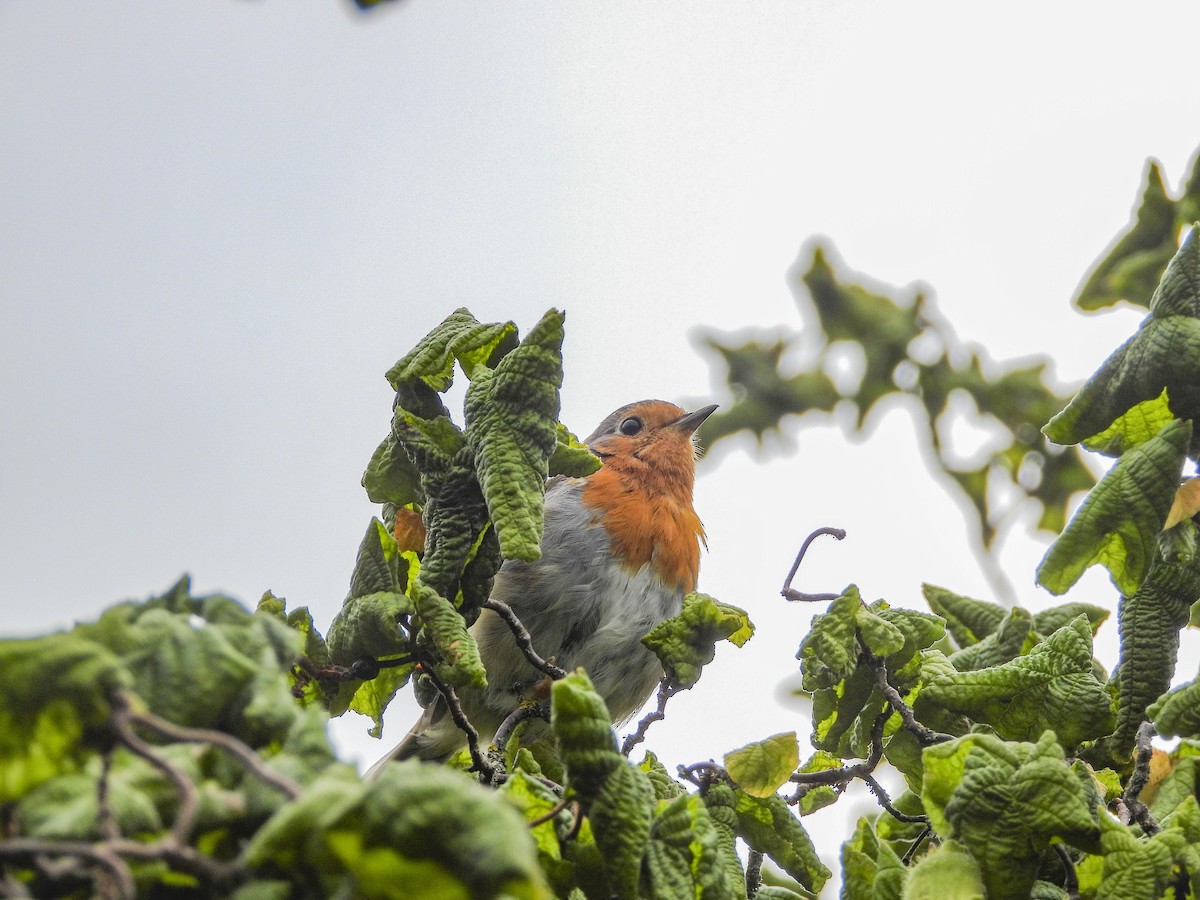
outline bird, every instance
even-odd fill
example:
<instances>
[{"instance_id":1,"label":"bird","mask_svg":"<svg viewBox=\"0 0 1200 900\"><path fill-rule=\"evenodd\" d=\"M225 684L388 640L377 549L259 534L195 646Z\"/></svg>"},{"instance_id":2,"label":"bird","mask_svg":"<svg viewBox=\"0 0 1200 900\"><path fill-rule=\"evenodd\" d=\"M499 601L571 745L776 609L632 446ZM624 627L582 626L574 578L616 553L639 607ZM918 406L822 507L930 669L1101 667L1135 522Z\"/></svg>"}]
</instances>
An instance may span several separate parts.
<instances>
[{"instance_id":1,"label":"bird","mask_svg":"<svg viewBox=\"0 0 1200 900\"><path fill-rule=\"evenodd\" d=\"M546 483L541 556L533 561L505 559L495 577L491 597L510 606L530 634L535 652L569 672L582 666L606 704L615 726L629 720L643 705L664 675L658 659L640 640L659 623L680 613L685 594L696 589L704 528L693 506L696 452L694 433L718 407L712 404L691 412L663 400L643 400L620 407L605 418L584 442L601 461L600 469L583 478L555 476ZM527 698L545 699L548 679L523 655L506 621L486 607L470 628L487 674L488 687L459 691L462 708L483 739L490 739L507 716ZM390 759L444 760L467 744L440 695L429 705L405 738L367 773L370 778Z\"/></svg>"}]
</instances>

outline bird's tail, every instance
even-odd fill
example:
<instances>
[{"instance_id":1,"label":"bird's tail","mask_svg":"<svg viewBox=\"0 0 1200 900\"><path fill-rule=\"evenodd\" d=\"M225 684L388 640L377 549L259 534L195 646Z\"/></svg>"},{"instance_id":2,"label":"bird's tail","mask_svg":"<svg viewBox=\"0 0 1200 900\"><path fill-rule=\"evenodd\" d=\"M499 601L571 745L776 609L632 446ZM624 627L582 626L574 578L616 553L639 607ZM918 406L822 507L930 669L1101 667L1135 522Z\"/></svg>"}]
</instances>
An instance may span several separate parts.
<instances>
[{"instance_id":1,"label":"bird's tail","mask_svg":"<svg viewBox=\"0 0 1200 900\"><path fill-rule=\"evenodd\" d=\"M443 762L465 744L465 738L454 724L444 700L439 695L426 709L404 738L390 751L368 769L363 778L369 781L376 778L388 762L415 758L432 762Z\"/></svg>"}]
</instances>

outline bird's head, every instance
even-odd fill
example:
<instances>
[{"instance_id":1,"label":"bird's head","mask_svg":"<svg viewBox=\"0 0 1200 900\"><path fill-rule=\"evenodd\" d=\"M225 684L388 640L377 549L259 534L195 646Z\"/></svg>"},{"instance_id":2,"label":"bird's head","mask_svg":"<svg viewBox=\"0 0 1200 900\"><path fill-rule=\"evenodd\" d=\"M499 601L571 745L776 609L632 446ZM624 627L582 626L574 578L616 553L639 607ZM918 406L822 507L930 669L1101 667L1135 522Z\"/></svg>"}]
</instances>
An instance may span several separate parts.
<instances>
[{"instance_id":1,"label":"bird's head","mask_svg":"<svg viewBox=\"0 0 1200 900\"><path fill-rule=\"evenodd\" d=\"M603 460L606 469L615 470L652 492L690 498L693 487L696 455L693 437L696 430L717 407L713 404L690 413L675 404L659 400L644 400L624 406L607 416L584 443Z\"/></svg>"}]
</instances>

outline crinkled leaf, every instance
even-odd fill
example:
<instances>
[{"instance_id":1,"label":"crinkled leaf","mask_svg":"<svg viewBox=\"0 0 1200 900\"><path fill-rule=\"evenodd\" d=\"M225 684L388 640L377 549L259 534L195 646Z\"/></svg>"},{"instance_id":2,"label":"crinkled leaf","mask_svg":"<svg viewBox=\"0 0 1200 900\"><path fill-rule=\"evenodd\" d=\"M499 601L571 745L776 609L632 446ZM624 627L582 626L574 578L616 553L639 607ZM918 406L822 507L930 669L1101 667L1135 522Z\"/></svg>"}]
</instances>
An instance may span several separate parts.
<instances>
[{"instance_id":1,"label":"crinkled leaf","mask_svg":"<svg viewBox=\"0 0 1200 900\"><path fill-rule=\"evenodd\" d=\"M1108 568L1120 590L1127 595L1134 593L1145 574L1154 552L1154 542L1164 523L1171 506L1192 432L1191 421L1174 421L1154 438L1127 452L1091 492L1065 530L1046 553L1038 568L1038 581L1053 593L1061 594L1071 587L1088 567L1097 562Z\"/></svg>"},{"instance_id":2,"label":"crinkled leaf","mask_svg":"<svg viewBox=\"0 0 1200 900\"><path fill-rule=\"evenodd\" d=\"M646 773L652 785L657 800L671 800L685 793L684 787L672 776L654 753L647 750L642 762L638 766L640 770Z\"/></svg>"},{"instance_id":3,"label":"crinkled leaf","mask_svg":"<svg viewBox=\"0 0 1200 900\"><path fill-rule=\"evenodd\" d=\"M99 760L90 760L86 772L60 776L44 783L23 796L17 807L17 819L20 823L22 836L48 839L93 841L101 839L99 808ZM144 836L160 833L163 824L154 796L138 781L146 777L148 764L120 750L115 755L108 774L106 797L108 808L123 835Z\"/></svg>"},{"instance_id":4,"label":"crinkled leaf","mask_svg":"<svg viewBox=\"0 0 1200 900\"><path fill-rule=\"evenodd\" d=\"M454 361L458 360L468 378L473 379L489 365L495 365L499 358L515 344L516 326L513 322L481 324L466 308L459 308L452 313L388 371L386 377L399 394L402 402L407 402L417 414L428 416L433 401L432 392L445 392L452 385Z\"/></svg>"},{"instance_id":5,"label":"crinkled leaf","mask_svg":"<svg viewBox=\"0 0 1200 900\"><path fill-rule=\"evenodd\" d=\"M1189 737L1200 735L1200 678L1178 686L1162 696L1147 709L1147 715L1154 723L1159 734L1164 737L1180 736Z\"/></svg>"},{"instance_id":6,"label":"crinkled leaf","mask_svg":"<svg viewBox=\"0 0 1200 900\"><path fill-rule=\"evenodd\" d=\"M724 759L725 768L738 787L753 796L761 798L772 795L786 783L799 764L799 751L796 732L787 732L774 735L761 741L751 743L725 754Z\"/></svg>"},{"instance_id":7,"label":"crinkled leaf","mask_svg":"<svg viewBox=\"0 0 1200 900\"><path fill-rule=\"evenodd\" d=\"M1055 836L1084 849L1092 849L1099 835L1085 789L1066 764L1063 750L1049 731L1035 744L1006 742L992 735L974 734L927 748L924 753L924 785L921 798L936 830L942 837L958 839L975 857L989 898L1027 898L1037 877L1038 860Z\"/></svg>"},{"instance_id":8,"label":"crinkled leaf","mask_svg":"<svg viewBox=\"0 0 1200 900\"><path fill-rule=\"evenodd\" d=\"M1111 425L1099 433L1081 441L1082 445L1091 451L1112 457L1117 457L1155 436L1176 417L1171 411L1166 388L1157 397L1139 402L1120 415Z\"/></svg>"},{"instance_id":9,"label":"crinkled leaf","mask_svg":"<svg viewBox=\"0 0 1200 900\"><path fill-rule=\"evenodd\" d=\"M511 772L500 790L507 797L522 811L528 822L541 818L559 804L559 799L549 787L541 781L518 769ZM561 859L560 843L555 829L556 819L550 818L531 828L530 832L534 839L544 869L547 861ZM569 815L565 810L558 818Z\"/></svg>"},{"instance_id":10,"label":"crinkled leaf","mask_svg":"<svg viewBox=\"0 0 1200 900\"><path fill-rule=\"evenodd\" d=\"M504 894L529 900L551 897L537 862L537 849L521 814L500 795L480 787L457 772L412 762L387 764L369 787L346 767L336 766L268 821L243 852L242 862L255 867L271 866L288 872L300 887L322 886L322 895L405 897L436 895L439 889L460 891L462 897Z\"/></svg>"},{"instance_id":11,"label":"crinkled leaf","mask_svg":"<svg viewBox=\"0 0 1200 900\"><path fill-rule=\"evenodd\" d=\"M543 523L543 500L549 460L556 447L562 367L563 313L550 309L515 350L509 353L492 371L479 371L467 392L465 402L468 441L490 517L498 533L502 555L506 558L528 560L539 558Z\"/></svg>"},{"instance_id":12,"label":"crinkled leaf","mask_svg":"<svg viewBox=\"0 0 1200 900\"><path fill-rule=\"evenodd\" d=\"M811 628L797 653L806 682L815 677L820 669L827 669L835 676L844 678L855 669L860 651L857 635L861 630L863 641L871 652L878 656L885 656L900 650L905 645L905 635L900 629L863 604L857 586L851 585L830 604L825 613L814 616Z\"/></svg>"},{"instance_id":13,"label":"crinkled leaf","mask_svg":"<svg viewBox=\"0 0 1200 900\"><path fill-rule=\"evenodd\" d=\"M894 851L877 837L871 823L866 818L860 818L852 837L842 844L841 854L843 885L843 898L870 898L874 900L900 900L904 887L906 868Z\"/></svg>"},{"instance_id":14,"label":"crinkled leaf","mask_svg":"<svg viewBox=\"0 0 1200 900\"><path fill-rule=\"evenodd\" d=\"M346 603L355 598L385 592L405 593L409 578L410 559L401 552L392 533L383 522L373 517L359 547Z\"/></svg>"},{"instance_id":15,"label":"crinkled leaf","mask_svg":"<svg viewBox=\"0 0 1200 900\"><path fill-rule=\"evenodd\" d=\"M487 683L485 671L479 653L479 649L463 618L450 602L423 581L424 569L421 576L414 584L411 592L423 635L429 639L441 657L438 667L439 677L456 687L485 687Z\"/></svg>"},{"instance_id":16,"label":"crinkled leaf","mask_svg":"<svg viewBox=\"0 0 1200 900\"><path fill-rule=\"evenodd\" d=\"M588 815L597 846L602 854L605 873L613 890L622 898L637 898L642 857L649 839L654 791L647 776L618 752L616 739L606 707L583 670L577 671L553 683L551 695L551 724L568 777L568 784L575 791Z\"/></svg>"},{"instance_id":17,"label":"crinkled leaf","mask_svg":"<svg viewBox=\"0 0 1200 900\"><path fill-rule=\"evenodd\" d=\"M1174 253L1159 282L1150 303L1150 314L1157 318L1180 316L1200 319L1200 226L1193 224L1178 250Z\"/></svg>"},{"instance_id":18,"label":"crinkled leaf","mask_svg":"<svg viewBox=\"0 0 1200 900\"><path fill-rule=\"evenodd\" d=\"M1187 842L1181 833L1170 831L1164 831L1147 840L1141 839L1128 827L1121 825L1107 815L1100 817L1101 842L1104 861L1103 874L1096 897L1100 900L1159 900L1175 881L1175 857Z\"/></svg>"},{"instance_id":19,"label":"crinkled leaf","mask_svg":"<svg viewBox=\"0 0 1200 900\"><path fill-rule=\"evenodd\" d=\"M975 644L995 631L1006 614L1005 609L997 604L970 598L931 584L923 584L921 589L932 611L946 620L946 627L959 648L965 648Z\"/></svg>"},{"instance_id":20,"label":"crinkled leaf","mask_svg":"<svg viewBox=\"0 0 1200 900\"><path fill-rule=\"evenodd\" d=\"M1087 618L1094 635L1111 614L1110 610L1100 606L1079 602L1069 602L1050 607L1035 614L1033 618L1034 630L1043 635L1049 635L1081 614Z\"/></svg>"},{"instance_id":21,"label":"crinkled leaf","mask_svg":"<svg viewBox=\"0 0 1200 900\"><path fill-rule=\"evenodd\" d=\"M1027 655L996 667L940 677L923 688L923 697L993 727L1001 737L1013 740L1038 738L1046 729L1055 731L1064 746L1075 748L1081 741L1109 733L1113 726L1113 714L1104 686L1093 675L1091 630L1085 617L1079 616L1069 624L1059 629Z\"/></svg>"},{"instance_id":22,"label":"crinkled leaf","mask_svg":"<svg viewBox=\"0 0 1200 900\"><path fill-rule=\"evenodd\" d=\"M562 475L570 477L586 477L601 468L601 460L594 454L563 425L559 422L556 427L556 444L548 463L548 472L550 476Z\"/></svg>"},{"instance_id":23,"label":"crinkled leaf","mask_svg":"<svg viewBox=\"0 0 1200 900\"><path fill-rule=\"evenodd\" d=\"M673 674L673 682L688 689L699 680L702 668L714 659L716 642L726 639L740 648L750 637L755 629L746 612L736 607L720 603L706 593L690 592L684 598L681 613L660 623L642 639L642 643L657 655L665 670Z\"/></svg>"},{"instance_id":24,"label":"crinkled leaf","mask_svg":"<svg viewBox=\"0 0 1200 900\"><path fill-rule=\"evenodd\" d=\"M985 900L985 889L978 865L969 851L959 841L947 840L939 847L930 851L920 858L909 874L906 885L905 900Z\"/></svg>"},{"instance_id":25,"label":"crinkled leaf","mask_svg":"<svg viewBox=\"0 0 1200 900\"><path fill-rule=\"evenodd\" d=\"M719 833L700 797L694 794L686 794L669 801L652 820L649 844L646 848L645 867L649 884L649 897L666 900L685 897L700 900L727 900L733 895L726 871L722 864Z\"/></svg>"},{"instance_id":26,"label":"crinkled leaf","mask_svg":"<svg viewBox=\"0 0 1200 900\"><path fill-rule=\"evenodd\" d=\"M380 444L373 454L361 479L361 483L372 503L392 503L400 507L423 500L419 472L393 435L389 434Z\"/></svg>"},{"instance_id":27,"label":"crinkled leaf","mask_svg":"<svg viewBox=\"0 0 1200 900\"><path fill-rule=\"evenodd\" d=\"M101 645L69 633L31 639L0 641L0 803L17 799L37 785L57 775L76 771L90 748L95 750L110 713L109 698L113 692L131 685L132 679L115 655Z\"/></svg>"},{"instance_id":28,"label":"crinkled leaf","mask_svg":"<svg viewBox=\"0 0 1200 900\"><path fill-rule=\"evenodd\" d=\"M959 671L973 671L1001 665L1021 656L1031 648L1030 636L1033 625L1033 618L1028 611L1020 607L1015 607L1001 620L996 630L979 641L951 655L948 660Z\"/></svg>"},{"instance_id":29,"label":"crinkled leaf","mask_svg":"<svg viewBox=\"0 0 1200 900\"><path fill-rule=\"evenodd\" d=\"M1185 562L1173 562L1159 554L1154 560L1146 577L1134 595L1120 598L1119 607L1121 646L1121 663L1114 675L1117 689L1117 718L1115 730L1110 742L1115 760L1124 761L1132 751L1137 731L1147 715L1147 708L1169 690L1179 648L1180 632L1188 620L1192 603L1200 593L1200 558ZM1195 528L1190 522L1180 523L1177 529L1189 530Z\"/></svg>"},{"instance_id":30,"label":"crinkled leaf","mask_svg":"<svg viewBox=\"0 0 1200 900\"><path fill-rule=\"evenodd\" d=\"M415 608L412 600L404 594L391 591L385 591L353 597L347 600L330 625L327 642L331 659L337 665L348 666L357 660L367 657L376 658L398 655L407 651L409 647L408 640L400 626L399 619L401 615L411 615Z\"/></svg>"},{"instance_id":31,"label":"crinkled leaf","mask_svg":"<svg viewBox=\"0 0 1200 900\"><path fill-rule=\"evenodd\" d=\"M756 798L739 790L735 790L738 835L753 849L762 852L805 888L818 894L831 873L820 860L803 826L782 797L776 794L766 798Z\"/></svg>"},{"instance_id":32,"label":"crinkled leaf","mask_svg":"<svg viewBox=\"0 0 1200 900\"><path fill-rule=\"evenodd\" d=\"M706 807L717 834L720 853L720 864L725 871L731 900L746 900L745 875L736 847L738 824L735 793L732 787L722 782L710 784L701 792L701 798Z\"/></svg>"}]
</instances>

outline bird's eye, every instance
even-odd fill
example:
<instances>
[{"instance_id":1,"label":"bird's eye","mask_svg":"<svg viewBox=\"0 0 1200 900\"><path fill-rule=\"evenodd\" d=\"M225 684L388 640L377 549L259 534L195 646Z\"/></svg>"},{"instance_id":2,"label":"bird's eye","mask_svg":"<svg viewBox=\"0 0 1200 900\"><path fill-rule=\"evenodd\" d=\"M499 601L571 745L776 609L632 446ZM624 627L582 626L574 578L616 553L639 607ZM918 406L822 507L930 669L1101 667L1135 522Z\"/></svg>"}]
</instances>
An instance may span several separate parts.
<instances>
[{"instance_id":1,"label":"bird's eye","mask_svg":"<svg viewBox=\"0 0 1200 900\"><path fill-rule=\"evenodd\" d=\"M618 431L622 434L628 436L632 436L637 434L643 429L643 423L638 417L628 417L622 421L618 427Z\"/></svg>"}]
</instances>

